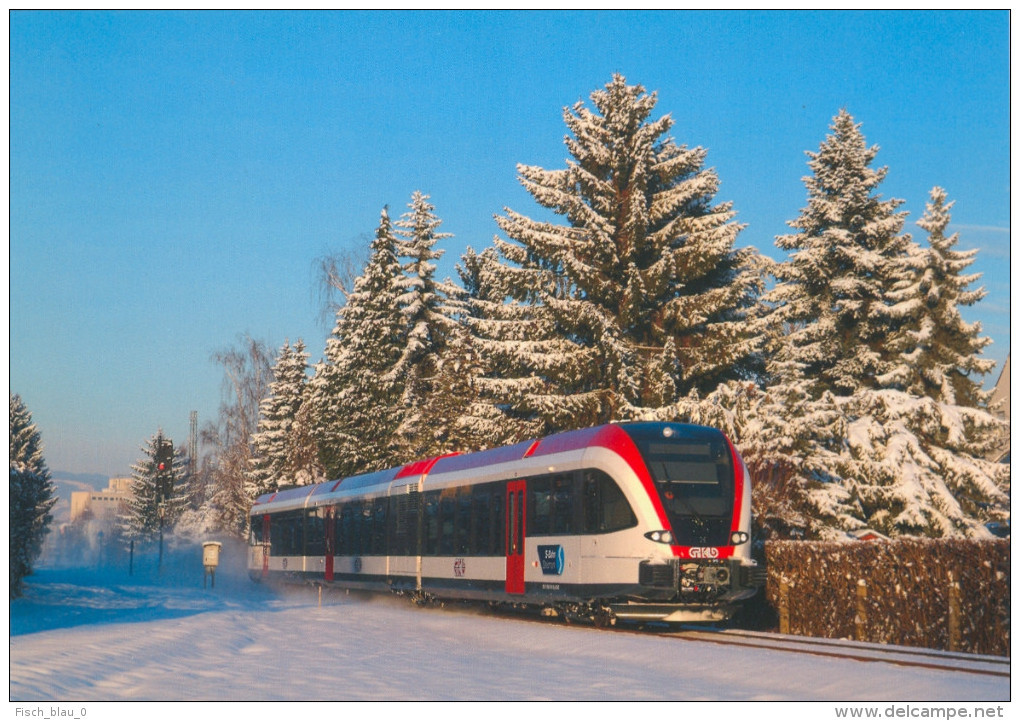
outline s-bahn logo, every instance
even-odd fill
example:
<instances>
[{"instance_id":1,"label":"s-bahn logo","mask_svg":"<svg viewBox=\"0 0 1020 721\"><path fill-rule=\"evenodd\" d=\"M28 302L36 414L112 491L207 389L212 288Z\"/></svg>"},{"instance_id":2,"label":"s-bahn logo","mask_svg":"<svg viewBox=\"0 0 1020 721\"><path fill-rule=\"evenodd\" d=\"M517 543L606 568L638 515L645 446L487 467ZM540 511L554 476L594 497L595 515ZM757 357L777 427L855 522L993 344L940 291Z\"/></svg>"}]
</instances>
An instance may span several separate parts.
<instances>
[{"instance_id":1,"label":"s-bahn logo","mask_svg":"<svg viewBox=\"0 0 1020 721\"><path fill-rule=\"evenodd\" d=\"M719 549L715 547L693 547L689 549L688 554L690 558L695 558L706 559L717 558L719 555Z\"/></svg>"},{"instance_id":2,"label":"s-bahn logo","mask_svg":"<svg viewBox=\"0 0 1020 721\"><path fill-rule=\"evenodd\" d=\"M564 567L564 554L563 547L559 545L541 545L537 546L540 564L543 575L562 575Z\"/></svg>"},{"instance_id":3,"label":"s-bahn logo","mask_svg":"<svg viewBox=\"0 0 1020 721\"><path fill-rule=\"evenodd\" d=\"M466 570L466 564L464 558L457 558L454 562L454 573L455 577L464 577Z\"/></svg>"}]
</instances>

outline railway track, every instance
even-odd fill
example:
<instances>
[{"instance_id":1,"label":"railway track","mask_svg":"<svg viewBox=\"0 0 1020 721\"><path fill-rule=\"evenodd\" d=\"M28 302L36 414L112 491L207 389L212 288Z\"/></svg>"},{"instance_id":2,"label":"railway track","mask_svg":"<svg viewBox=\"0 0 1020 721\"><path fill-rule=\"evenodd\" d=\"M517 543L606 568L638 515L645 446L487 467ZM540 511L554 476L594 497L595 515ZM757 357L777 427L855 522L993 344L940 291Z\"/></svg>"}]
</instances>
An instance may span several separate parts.
<instances>
[{"instance_id":1,"label":"railway track","mask_svg":"<svg viewBox=\"0 0 1020 721\"><path fill-rule=\"evenodd\" d=\"M664 626L622 623L609 628L597 629L601 632L653 635L691 642L700 642L777 651L867 662L1006 678L1010 677L1011 662L1009 657L985 655L845 640L787 635L731 628L710 628L694 624L675 626L670 631ZM555 625L563 624L562 619L514 612L495 613L501 617ZM572 628L581 628L587 625L571 624Z\"/></svg>"},{"instance_id":2,"label":"railway track","mask_svg":"<svg viewBox=\"0 0 1020 721\"><path fill-rule=\"evenodd\" d=\"M1010 658L941 651L927 649L818 638L799 637L772 633L725 629L711 630L692 626L661 634L686 641L738 646L853 660L863 662L886 663L900 666L949 671L1010 678Z\"/></svg>"}]
</instances>

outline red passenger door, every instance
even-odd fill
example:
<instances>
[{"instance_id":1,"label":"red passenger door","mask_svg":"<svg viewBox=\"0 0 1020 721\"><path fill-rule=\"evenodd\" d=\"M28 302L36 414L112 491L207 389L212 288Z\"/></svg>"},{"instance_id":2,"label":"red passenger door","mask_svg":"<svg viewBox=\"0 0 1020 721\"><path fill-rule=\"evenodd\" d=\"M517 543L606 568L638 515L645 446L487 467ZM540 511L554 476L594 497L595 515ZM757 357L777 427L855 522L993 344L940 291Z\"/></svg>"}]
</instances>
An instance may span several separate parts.
<instances>
[{"instance_id":1,"label":"red passenger door","mask_svg":"<svg viewBox=\"0 0 1020 721\"><path fill-rule=\"evenodd\" d=\"M523 594L525 589L524 580L525 559L524 552L525 527L526 515L525 511L526 481L522 480L508 483L506 501L506 522L505 526L506 540L506 576L505 589L508 594Z\"/></svg>"}]
</instances>

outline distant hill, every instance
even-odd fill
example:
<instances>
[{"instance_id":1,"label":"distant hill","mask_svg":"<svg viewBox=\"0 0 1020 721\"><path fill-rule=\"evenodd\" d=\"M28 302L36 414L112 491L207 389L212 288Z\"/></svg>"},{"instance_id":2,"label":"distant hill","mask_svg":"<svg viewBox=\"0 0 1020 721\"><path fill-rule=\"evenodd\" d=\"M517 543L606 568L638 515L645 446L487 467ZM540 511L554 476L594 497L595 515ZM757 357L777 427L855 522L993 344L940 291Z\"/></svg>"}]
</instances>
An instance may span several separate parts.
<instances>
[{"instance_id":1,"label":"distant hill","mask_svg":"<svg viewBox=\"0 0 1020 721\"><path fill-rule=\"evenodd\" d=\"M72 481L77 482L84 483L98 490L106 487L110 477L106 475L98 474L87 474L56 470L51 470L50 474L52 480Z\"/></svg>"}]
</instances>

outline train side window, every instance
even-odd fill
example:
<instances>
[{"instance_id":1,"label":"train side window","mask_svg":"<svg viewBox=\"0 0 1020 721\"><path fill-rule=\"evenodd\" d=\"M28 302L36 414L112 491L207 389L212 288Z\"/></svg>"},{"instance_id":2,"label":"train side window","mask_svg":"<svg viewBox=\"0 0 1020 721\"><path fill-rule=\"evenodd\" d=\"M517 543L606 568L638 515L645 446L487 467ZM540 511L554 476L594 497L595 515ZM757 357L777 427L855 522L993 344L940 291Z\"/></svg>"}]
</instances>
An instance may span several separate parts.
<instances>
[{"instance_id":1,"label":"train side window","mask_svg":"<svg viewBox=\"0 0 1020 721\"><path fill-rule=\"evenodd\" d=\"M552 527L551 532L555 535L568 535L573 533L574 527L574 479L572 474L554 476L552 480L551 496L552 510Z\"/></svg>"},{"instance_id":2,"label":"train side window","mask_svg":"<svg viewBox=\"0 0 1020 721\"><path fill-rule=\"evenodd\" d=\"M458 488L455 530L455 554L463 556L472 554L471 535L472 507L472 486Z\"/></svg>"},{"instance_id":3,"label":"train side window","mask_svg":"<svg viewBox=\"0 0 1020 721\"><path fill-rule=\"evenodd\" d=\"M472 498L472 524L471 543L472 555L480 556L491 555L491 498L490 490L486 484L475 488Z\"/></svg>"},{"instance_id":4,"label":"train side window","mask_svg":"<svg viewBox=\"0 0 1020 721\"><path fill-rule=\"evenodd\" d=\"M364 524L364 519L360 503L351 503L350 528L350 547L351 555L358 556L363 554L362 540L363 536L362 532L362 528Z\"/></svg>"},{"instance_id":5,"label":"train side window","mask_svg":"<svg viewBox=\"0 0 1020 721\"><path fill-rule=\"evenodd\" d=\"M390 518L391 544L390 551L391 555L405 556L410 555L417 555L417 535L418 515L420 504L420 495L416 488L411 490L409 486L405 491L390 497Z\"/></svg>"},{"instance_id":6,"label":"train side window","mask_svg":"<svg viewBox=\"0 0 1020 721\"><path fill-rule=\"evenodd\" d=\"M337 512L337 556L351 556L355 555L351 551L351 505L345 502Z\"/></svg>"},{"instance_id":7,"label":"train side window","mask_svg":"<svg viewBox=\"0 0 1020 721\"><path fill-rule=\"evenodd\" d=\"M446 489L441 493L439 508L439 543L438 556L449 556L454 554L455 542L456 501L454 489Z\"/></svg>"},{"instance_id":8,"label":"train side window","mask_svg":"<svg viewBox=\"0 0 1020 721\"><path fill-rule=\"evenodd\" d=\"M369 555L385 555L386 550L385 545L387 526L387 499L384 497L380 497L371 502L371 510L372 516Z\"/></svg>"},{"instance_id":9,"label":"train side window","mask_svg":"<svg viewBox=\"0 0 1020 721\"><path fill-rule=\"evenodd\" d=\"M504 484L490 486L492 490L491 511L491 530L489 550L492 555L501 556L506 554L505 543L506 539L505 530L505 513L503 507L506 489Z\"/></svg>"},{"instance_id":10,"label":"train side window","mask_svg":"<svg viewBox=\"0 0 1020 721\"><path fill-rule=\"evenodd\" d=\"M433 556L438 555L439 545L439 507L440 503L438 490L425 493L424 522L423 555Z\"/></svg>"},{"instance_id":11,"label":"train side window","mask_svg":"<svg viewBox=\"0 0 1020 721\"><path fill-rule=\"evenodd\" d=\"M281 522L282 518L281 514L276 514L271 517L270 545L271 555L281 555L282 548L283 526Z\"/></svg>"},{"instance_id":12,"label":"train side window","mask_svg":"<svg viewBox=\"0 0 1020 721\"><path fill-rule=\"evenodd\" d=\"M302 511L292 511L279 514L272 519L271 554L285 556L298 555L302 554Z\"/></svg>"},{"instance_id":13,"label":"train side window","mask_svg":"<svg viewBox=\"0 0 1020 721\"><path fill-rule=\"evenodd\" d=\"M361 555L370 555L372 552L373 509L371 501L365 501L360 506L360 511L358 515L360 520L359 526L360 546L360 551Z\"/></svg>"},{"instance_id":14,"label":"train side window","mask_svg":"<svg viewBox=\"0 0 1020 721\"><path fill-rule=\"evenodd\" d=\"M307 510L304 520L304 532L303 534L305 545L304 555L313 556L323 556L325 553L325 538L324 521L323 517L325 509L321 508Z\"/></svg>"},{"instance_id":15,"label":"train side window","mask_svg":"<svg viewBox=\"0 0 1020 721\"><path fill-rule=\"evenodd\" d=\"M539 476L528 479L527 486L528 496L527 521L526 521L528 536L542 536L549 535L552 531L552 501L551 476Z\"/></svg>"},{"instance_id":16,"label":"train side window","mask_svg":"<svg viewBox=\"0 0 1020 721\"><path fill-rule=\"evenodd\" d=\"M584 472L583 487L584 511L584 533L605 533L633 527L638 522L625 497L615 481L602 471L590 470Z\"/></svg>"},{"instance_id":17,"label":"train side window","mask_svg":"<svg viewBox=\"0 0 1020 721\"><path fill-rule=\"evenodd\" d=\"M574 474L561 474L534 477L528 480L528 535L568 535L574 532L575 523L574 492Z\"/></svg>"}]
</instances>

